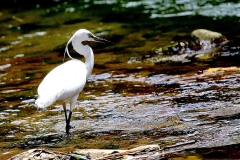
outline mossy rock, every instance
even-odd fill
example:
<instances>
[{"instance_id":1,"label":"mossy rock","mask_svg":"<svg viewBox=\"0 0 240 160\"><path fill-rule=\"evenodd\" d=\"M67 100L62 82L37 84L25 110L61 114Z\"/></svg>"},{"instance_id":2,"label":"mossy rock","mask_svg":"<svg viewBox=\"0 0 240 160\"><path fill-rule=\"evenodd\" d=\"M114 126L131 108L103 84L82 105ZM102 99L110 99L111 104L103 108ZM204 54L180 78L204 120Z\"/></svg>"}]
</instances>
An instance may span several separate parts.
<instances>
[{"instance_id":1,"label":"mossy rock","mask_svg":"<svg viewBox=\"0 0 240 160\"><path fill-rule=\"evenodd\" d=\"M193 31L192 30L191 36L194 37L195 37L201 40L210 40L208 41L212 40L217 39L224 37L221 33L215 32L209 30L203 29L197 29Z\"/></svg>"}]
</instances>

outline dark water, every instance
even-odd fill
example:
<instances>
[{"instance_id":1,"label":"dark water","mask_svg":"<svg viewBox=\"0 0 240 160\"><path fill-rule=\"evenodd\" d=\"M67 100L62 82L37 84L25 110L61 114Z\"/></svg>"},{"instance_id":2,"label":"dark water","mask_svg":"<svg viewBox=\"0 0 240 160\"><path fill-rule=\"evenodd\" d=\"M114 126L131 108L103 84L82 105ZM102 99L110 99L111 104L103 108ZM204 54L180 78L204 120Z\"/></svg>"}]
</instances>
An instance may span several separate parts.
<instances>
[{"instance_id":1,"label":"dark water","mask_svg":"<svg viewBox=\"0 0 240 160\"><path fill-rule=\"evenodd\" d=\"M14 1L19 7L15 8L6 3L6 8L0 10L0 86L0 151L2 157L8 158L27 149L44 146L52 150L68 152L78 148L129 148L149 144L160 144L162 147L195 140L196 142L180 149L196 149L172 157L193 156L197 159L201 159L205 157L222 158L217 153L221 150L226 158L236 157L240 154L232 154L239 151L239 77L239 26L239 10L240 6L238 2L218 1L181 1L72 1L56 1L46 4L42 2L25 5L19 1ZM64 137L64 129L65 124L61 106L57 104L44 111L37 111L33 105L39 83L50 70L63 62L63 53L66 42L78 28L86 28L95 34L116 43L116 47L103 44L87 43L93 48L95 55L95 65L93 72L79 98L78 106L73 115L72 125L74 126L72 141L66 143ZM209 54L203 54L205 58L197 58L189 54L187 60L180 54L166 55L158 55L159 48L169 45L179 37L187 37L194 29L203 28L219 32L231 40L232 47L221 50L214 50ZM198 75L197 72L216 67L237 67L226 71L211 69L203 75ZM71 50L71 55L76 58L84 59ZM171 59L163 62L164 58Z\"/></svg>"}]
</instances>

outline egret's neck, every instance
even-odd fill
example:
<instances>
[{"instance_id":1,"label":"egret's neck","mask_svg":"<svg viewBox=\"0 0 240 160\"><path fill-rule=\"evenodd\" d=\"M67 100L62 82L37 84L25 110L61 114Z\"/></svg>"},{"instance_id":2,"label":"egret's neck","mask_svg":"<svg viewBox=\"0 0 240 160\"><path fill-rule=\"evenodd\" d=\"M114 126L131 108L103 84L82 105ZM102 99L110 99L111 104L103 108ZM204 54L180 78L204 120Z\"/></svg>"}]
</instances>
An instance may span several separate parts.
<instances>
[{"instance_id":1,"label":"egret's neck","mask_svg":"<svg viewBox=\"0 0 240 160\"><path fill-rule=\"evenodd\" d=\"M89 48L89 54L85 55L84 56L86 60L85 59L85 64L87 68L87 75L85 76L89 77L92 72L92 71L94 64L94 55L92 49L88 46L84 46Z\"/></svg>"},{"instance_id":2,"label":"egret's neck","mask_svg":"<svg viewBox=\"0 0 240 160\"><path fill-rule=\"evenodd\" d=\"M94 64L94 57L92 49L87 45L83 45L83 44L76 41L72 41L72 43L74 50L85 57L85 63L87 70L87 75L85 76L89 77L92 72L92 71Z\"/></svg>"}]
</instances>

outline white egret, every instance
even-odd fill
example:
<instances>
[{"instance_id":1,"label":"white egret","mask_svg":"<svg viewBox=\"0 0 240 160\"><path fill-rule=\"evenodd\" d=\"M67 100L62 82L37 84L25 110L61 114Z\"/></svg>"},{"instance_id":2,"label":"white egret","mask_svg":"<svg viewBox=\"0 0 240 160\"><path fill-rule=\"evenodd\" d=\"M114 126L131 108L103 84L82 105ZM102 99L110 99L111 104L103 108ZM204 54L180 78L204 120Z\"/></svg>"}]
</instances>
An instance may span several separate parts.
<instances>
[{"instance_id":1,"label":"white egret","mask_svg":"<svg viewBox=\"0 0 240 160\"><path fill-rule=\"evenodd\" d=\"M83 89L87 79L91 73L93 68L94 62L94 57L92 49L87 45L82 44L83 41L92 41L113 44L112 42L106 40L93 35L91 32L85 29L80 29L75 32L68 42L65 50L71 59L68 61L58 66L48 73L41 83L38 88L38 97L36 101L35 100L36 107L44 109L50 106L56 102L60 102L63 104L63 108L65 113L66 127L66 134L69 135L70 123L71 116L76 104L78 97L80 93ZM72 58L69 54L68 49L68 45L71 41L74 50L85 57L85 63L79 60ZM67 116L66 104L70 101L70 110Z\"/></svg>"}]
</instances>

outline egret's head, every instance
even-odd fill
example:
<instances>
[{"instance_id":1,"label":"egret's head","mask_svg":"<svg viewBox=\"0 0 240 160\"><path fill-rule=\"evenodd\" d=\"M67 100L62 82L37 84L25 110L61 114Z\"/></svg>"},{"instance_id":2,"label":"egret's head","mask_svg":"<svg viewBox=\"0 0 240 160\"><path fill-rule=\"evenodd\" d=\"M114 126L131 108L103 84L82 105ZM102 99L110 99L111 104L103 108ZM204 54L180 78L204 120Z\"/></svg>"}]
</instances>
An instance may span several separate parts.
<instances>
[{"instance_id":1,"label":"egret's head","mask_svg":"<svg viewBox=\"0 0 240 160\"><path fill-rule=\"evenodd\" d=\"M94 35L89 31L85 29L79 29L79 30L75 32L73 36L71 37L66 46L66 48L64 54L67 53L70 58L73 59L70 55L68 49L69 42L70 43L72 43L72 45L75 51L76 51L80 54L84 55L85 57L86 53L82 50L86 49L83 47L85 45L79 45L84 41L89 41L100 42L108 44L115 44L111 42L102 38L98 37Z\"/></svg>"},{"instance_id":2,"label":"egret's head","mask_svg":"<svg viewBox=\"0 0 240 160\"><path fill-rule=\"evenodd\" d=\"M75 40L83 42L81 41L91 41L100 42L108 44L115 44L111 42L102 38L98 37L94 35L89 31L85 29L79 29L73 36L73 41L75 38Z\"/></svg>"}]
</instances>

